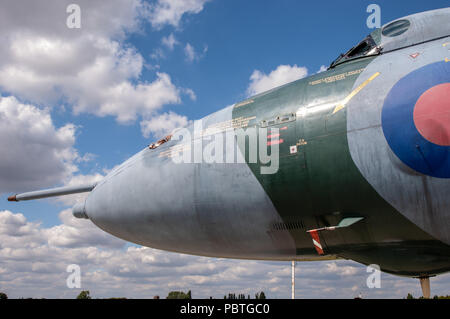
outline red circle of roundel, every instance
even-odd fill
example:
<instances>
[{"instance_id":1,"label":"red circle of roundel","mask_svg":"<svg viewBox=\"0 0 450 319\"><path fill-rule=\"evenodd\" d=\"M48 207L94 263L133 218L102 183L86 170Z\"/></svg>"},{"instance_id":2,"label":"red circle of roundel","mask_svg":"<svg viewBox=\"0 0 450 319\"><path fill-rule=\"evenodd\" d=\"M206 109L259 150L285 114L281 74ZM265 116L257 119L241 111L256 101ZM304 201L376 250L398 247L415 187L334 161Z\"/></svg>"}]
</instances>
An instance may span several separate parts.
<instances>
[{"instance_id":1,"label":"red circle of roundel","mask_svg":"<svg viewBox=\"0 0 450 319\"><path fill-rule=\"evenodd\" d=\"M432 87L423 93L415 104L413 115L415 125L417 129L424 138L430 142L442 146L450 146L450 83L445 83Z\"/></svg>"}]
</instances>

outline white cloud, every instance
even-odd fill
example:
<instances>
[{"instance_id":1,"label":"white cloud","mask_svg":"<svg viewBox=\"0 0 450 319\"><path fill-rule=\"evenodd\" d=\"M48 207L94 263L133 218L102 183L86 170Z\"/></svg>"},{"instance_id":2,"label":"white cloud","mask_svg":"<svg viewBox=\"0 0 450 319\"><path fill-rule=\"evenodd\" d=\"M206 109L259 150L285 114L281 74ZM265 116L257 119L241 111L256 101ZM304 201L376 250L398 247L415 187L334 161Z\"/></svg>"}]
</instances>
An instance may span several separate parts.
<instances>
[{"instance_id":1,"label":"white cloud","mask_svg":"<svg viewBox=\"0 0 450 319\"><path fill-rule=\"evenodd\" d=\"M53 123L48 109L42 110L32 105L20 103L15 97L0 97L0 149L3 150L0 159L0 193L7 192L21 191L50 186L70 177L77 169L75 163L81 159L73 145L75 141L75 126L71 124L56 128Z\"/></svg>"},{"instance_id":2,"label":"white cloud","mask_svg":"<svg viewBox=\"0 0 450 319\"><path fill-rule=\"evenodd\" d=\"M122 81L103 89L89 97L82 96L74 106L74 110L76 114L83 112L93 113L100 116L114 115L120 123L127 123L136 120L137 115L146 116L151 114L166 104L177 104L181 103L180 90L172 83L169 74L157 72L157 78L154 82L134 85L127 81ZM93 102L98 100L98 105ZM86 86L90 85L87 80ZM90 84L95 87L95 83ZM97 105L96 109L93 105ZM85 75L90 77L90 74Z\"/></svg>"},{"instance_id":3,"label":"white cloud","mask_svg":"<svg viewBox=\"0 0 450 319\"><path fill-rule=\"evenodd\" d=\"M196 99L196 95L195 93L192 89L184 88L186 89L182 89L183 93L189 96L189 98L193 101L197 100Z\"/></svg>"},{"instance_id":4,"label":"white cloud","mask_svg":"<svg viewBox=\"0 0 450 319\"><path fill-rule=\"evenodd\" d=\"M266 74L256 69L252 74L250 78L251 82L247 90L247 93L249 96L257 94L296 80L306 77L308 74L307 68L303 67L299 67L296 65L292 66L288 65L279 65L276 69L272 71L268 74Z\"/></svg>"},{"instance_id":5,"label":"white cloud","mask_svg":"<svg viewBox=\"0 0 450 319\"><path fill-rule=\"evenodd\" d=\"M115 116L119 122L124 123L134 121L138 115L145 115L150 114L166 104L175 104L181 102L179 89L172 83L169 74L157 72L157 77L152 83L140 82L134 83L139 77L143 67L143 57L132 48L125 48L117 42L106 39L81 39L71 42L67 42L57 39L27 37L23 35L10 40L14 58L14 62L0 65L0 86L5 90L14 94L39 103L51 105L61 98L65 98L72 106L75 113L90 113L99 116ZM76 60L86 54L91 57L92 61ZM61 67L66 57L70 67ZM33 52L29 56L21 51ZM72 59L74 64L69 64Z\"/></svg>"},{"instance_id":6,"label":"white cloud","mask_svg":"<svg viewBox=\"0 0 450 319\"><path fill-rule=\"evenodd\" d=\"M144 18L148 16L149 5L139 0L131 0L110 2L85 0L77 2L81 7L82 27L79 31L70 29L65 26L66 13L65 8L71 2L62 1L54 5L52 1L28 5L37 10L32 11L19 9L14 2L1 2L0 7L0 17L4 17L6 21L1 21L0 35L4 40L0 49L0 89L18 97L40 105L54 105L62 100L72 107L75 114L90 113L99 116L113 116L121 123L129 123L134 121L140 116L148 117L164 105L181 103L180 90L173 84L169 75L163 72L158 72L154 80L150 82L140 80L144 65L144 60L140 53L123 41L128 33L137 31ZM170 46L175 39L169 36L166 42Z\"/></svg>"},{"instance_id":7,"label":"white cloud","mask_svg":"<svg viewBox=\"0 0 450 319\"><path fill-rule=\"evenodd\" d=\"M331 273L338 274L342 276L352 276L357 274L358 270L358 268L353 266L340 266L335 262L331 262L326 265L326 268L322 271L325 273Z\"/></svg>"},{"instance_id":8,"label":"white cloud","mask_svg":"<svg viewBox=\"0 0 450 319\"><path fill-rule=\"evenodd\" d=\"M163 45L167 47L168 49L172 51L174 49L175 45L179 44L178 40L177 40L173 34L172 32L169 36L165 37L163 37L161 41Z\"/></svg>"},{"instance_id":9,"label":"white cloud","mask_svg":"<svg viewBox=\"0 0 450 319\"><path fill-rule=\"evenodd\" d=\"M328 67L324 65L322 65L318 71L317 73L320 73L328 70Z\"/></svg>"},{"instance_id":10,"label":"white cloud","mask_svg":"<svg viewBox=\"0 0 450 319\"><path fill-rule=\"evenodd\" d=\"M89 153L80 155L74 147L76 131L76 127L69 123L59 128L55 127L48 109L40 109L33 105L21 103L13 96L0 97L0 149L5 150L0 158L0 192L21 192L63 184L67 186L77 186L95 183L102 179L104 175L98 174L86 175L78 174L78 163L91 161L96 155ZM77 194L57 198L56 200L67 205L73 205L78 201L82 201L87 194Z\"/></svg>"},{"instance_id":11,"label":"white cloud","mask_svg":"<svg viewBox=\"0 0 450 319\"><path fill-rule=\"evenodd\" d=\"M149 15L149 19L153 27L157 28L161 28L166 25L171 25L175 27L178 27L182 18L183 14L196 14L202 11L205 3L210 0L158 0L155 4L151 5L151 7Z\"/></svg>"},{"instance_id":12,"label":"white cloud","mask_svg":"<svg viewBox=\"0 0 450 319\"><path fill-rule=\"evenodd\" d=\"M168 112L140 122L142 134L147 138L151 135L158 137L156 138L162 137L172 132L175 128L185 127L188 123L187 117L179 115L173 112Z\"/></svg>"},{"instance_id":13,"label":"white cloud","mask_svg":"<svg viewBox=\"0 0 450 319\"><path fill-rule=\"evenodd\" d=\"M204 57L206 53L208 50L208 46L205 45L203 51L200 53L196 52L195 48L189 43L187 43L184 49L184 54L185 52L186 59L188 62L192 62L197 61Z\"/></svg>"},{"instance_id":14,"label":"white cloud","mask_svg":"<svg viewBox=\"0 0 450 319\"><path fill-rule=\"evenodd\" d=\"M16 0L14 1L4 1L0 2L0 29L2 33L9 34L19 31L31 30L39 34L45 34L52 37L65 37L76 38L82 33L86 33L97 36L106 37L125 37L127 33L139 31L142 23L149 13L149 6L146 1L138 0L109 0L106 2L102 0L77 0L76 3L81 7L81 14L82 26L81 30L69 29L66 25L66 20L69 15L66 11L67 6L74 2L71 0L61 0L57 1L51 0L27 1L29 0Z\"/></svg>"},{"instance_id":15,"label":"white cloud","mask_svg":"<svg viewBox=\"0 0 450 319\"><path fill-rule=\"evenodd\" d=\"M165 59L166 57L166 56L163 49L158 47L157 49L156 47L150 55L151 58L155 60Z\"/></svg>"},{"instance_id":16,"label":"white cloud","mask_svg":"<svg viewBox=\"0 0 450 319\"><path fill-rule=\"evenodd\" d=\"M187 43L184 50L185 52L186 58L189 62L193 62L196 57L195 49L188 43Z\"/></svg>"},{"instance_id":17,"label":"white cloud","mask_svg":"<svg viewBox=\"0 0 450 319\"><path fill-rule=\"evenodd\" d=\"M0 290L13 298L25 297L68 298L75 298L81 290L89 290L94 298L114 297L151 298L158 294L162 299L172 290L191 290L194 298L221 298L229 293L243 293L253 298L256 292L263 290L269 298L290 298L290 262L281 262L234 260L191 256L166 252L143 247L124 246L124 242L109 235L98 229L88 220L79 220L72 217L68 209L59 214L62 224L46 228L38 223L28 221L22 214L0 210ZM350 261L342 261L296 263L296 298L352 298L360 294L365 298L404 298L410 292L416 296L420 296L420 287L417 279L403 278L382 274L382 289L368 289L366 285L367 274L366 267ZM69 264L77 264L81 266L82 284L81 289L68 289L66 285L67 274L66 269ZM449 274L431 278L432 294L448 294Z\"/></svg>"},{"instance_id":18,"label":"white cloud","mask_svg":"<svg viewBox=\"0 0 450 319\"><path fill-rule=\"evenodd\" d=\"M41 230L41 231L49 246L58 247L76 248L85 247L93 247L91 246L107 248L121 248L125 245L124 241L112 236L96 227L91 221L84 219L78 219L73 217L71 209L63 210L59 215L59 217L62 222L61 225L50 227L52 228Z\"/></svg>"}]
</instances>

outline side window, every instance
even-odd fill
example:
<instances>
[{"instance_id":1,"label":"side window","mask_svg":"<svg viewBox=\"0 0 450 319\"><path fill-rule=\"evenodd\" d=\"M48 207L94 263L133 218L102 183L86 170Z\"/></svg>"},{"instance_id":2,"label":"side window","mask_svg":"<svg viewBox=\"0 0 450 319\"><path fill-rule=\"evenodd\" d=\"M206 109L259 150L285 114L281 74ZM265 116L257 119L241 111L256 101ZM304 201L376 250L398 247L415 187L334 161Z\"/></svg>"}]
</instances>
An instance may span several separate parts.
<instances>
[{"instance_id":1,"label":"side window","mask_svg":"<svg viewBox=\"0 0 450 319\"><path fill-rule=\"evenodd\" d=\"M410 26L410 22L407 20L399 20L391 23L386 26L382 29L382 34L385 36L390 37L394 37L400 35L404 33L408 30Z\"/></svg>"},{"instance_id":2,"label":"side window","mask_svg":"<svg viewBox=\"0 0 450 319\"><path fill-rule=\"evenodd\" d=\"M347 58L351 58L364 55L369 52L372 48L373 47L372 43L370 43L369 39L366 39L360 43L350 51L348 52L347 57Z\"/></svg>"}]
</instances>

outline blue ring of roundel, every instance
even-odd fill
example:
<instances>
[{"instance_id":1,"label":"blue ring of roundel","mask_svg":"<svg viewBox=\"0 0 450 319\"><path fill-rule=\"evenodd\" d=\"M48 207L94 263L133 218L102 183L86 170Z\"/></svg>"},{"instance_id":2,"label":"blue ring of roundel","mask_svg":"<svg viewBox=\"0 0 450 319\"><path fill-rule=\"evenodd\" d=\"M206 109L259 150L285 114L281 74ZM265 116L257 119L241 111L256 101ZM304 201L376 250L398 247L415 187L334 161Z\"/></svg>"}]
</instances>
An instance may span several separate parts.
<instances>
[{"instance_id":1,"label":"blue ring of roundel","mask_svg":"<svg viewBox=\"0 0 450 319\"><path fill-rule=\"evenodd\" d=\"M450 82L450 63L442 61L427 65L410 73L398 81L393 87L387 96L384 103L382 111L382 126L385 137L390 147L400 160L408 166L416 171L426 175L441 178L450 178L450 146L441 146L428 141L420 134L415 125L413 115L415 105L420 96L429 89L437 85Z\"/></svg>"}]
</instances>

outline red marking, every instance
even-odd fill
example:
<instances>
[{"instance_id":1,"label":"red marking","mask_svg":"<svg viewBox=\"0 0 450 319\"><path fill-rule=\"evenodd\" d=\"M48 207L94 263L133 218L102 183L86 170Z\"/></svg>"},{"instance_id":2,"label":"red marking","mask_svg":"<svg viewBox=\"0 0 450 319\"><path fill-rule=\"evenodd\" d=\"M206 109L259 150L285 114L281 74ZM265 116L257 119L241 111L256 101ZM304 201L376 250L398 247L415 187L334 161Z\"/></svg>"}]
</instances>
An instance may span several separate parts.
<instances>
[{"instance_id":1,"label":"red marking","mask_svg":"<svg viewBox=\"0 0 450 319\"><path fill-rule=\"evenodd\" d=\"M414 60L416 58L421 54L417 52L418 53L411 54L410 57L412 57Z\"/></svg>"},{"instance_id":2,"label":"red marking","mask_svg":"<svg viewBox=\"0 0 450 319\"><path fill-rule=\"evenodd\" d=\"M275 138L280 136L280 134L278 133L276 134L272 134L267 136L268 140L269 139Z\"/></svg>"},{"instance_id":3,"label":"red marking","mask_svg":"<svg viewBox=\"0 0 450 319\"><path fill-rule=\"evenodd\" d=\"M281 130L287 130L288 128L289 127L285 126L281 128L279 129Z\"/></svg>"},{"instance_id":4,"label":"red marking","mask_svg":"<svg viewBox=\"0 0 450 319\"><path fill-rule=\"evenodd\" d=\"M323 248L320 243L320 239L317 230L311 230L307 232L309 232L312 238L314 246L316 250L319 255L323 255L324 253Z\"/></svg>"},{"instance_id":5,"label":"red marking","mask_svg":"<svg viewBox=\"0 0 450 319\"><path fill-rule=\"evenodd\" d=\"M413 114L414 122L417 129L424 138L430 142L442 146L450 146L450 83L445 83L433 87L423 93L416 103Z\"/></svg>"},{"instance_id":6,"label":"red marking","mask_svg":"<svg viewBox=\"0 0 450 319\"><path fill-rule=\"evenodd\" d=\"M284 142L284 141L283 139L279 139L279 140L268 141L267 144L268 146L273 145L280 144Z\"/></svg>"}]
</instances>

